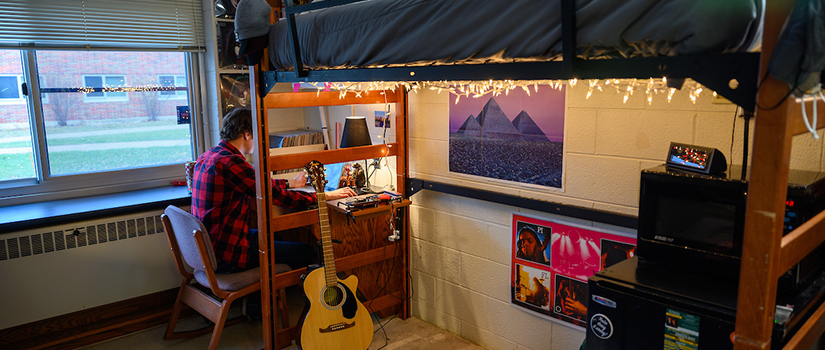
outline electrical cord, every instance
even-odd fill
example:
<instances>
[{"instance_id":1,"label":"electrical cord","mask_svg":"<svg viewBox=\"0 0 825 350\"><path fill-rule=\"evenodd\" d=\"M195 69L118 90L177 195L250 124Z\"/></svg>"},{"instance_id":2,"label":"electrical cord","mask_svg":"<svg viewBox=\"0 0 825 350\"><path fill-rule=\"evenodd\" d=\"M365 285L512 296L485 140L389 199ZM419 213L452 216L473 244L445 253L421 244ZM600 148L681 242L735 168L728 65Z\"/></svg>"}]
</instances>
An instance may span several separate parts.
<instances>
[{"instance_id":1,"label":"electrical cord","mask_svg":"<svg viewBox=\"0 0 825 350\"><path fill-rule=\"evenodd\" d=\"M818 83L814 89L815 92L808 94L802 95L801 108L802 118L806 128L813 136L814 140L819 139L819 135L816 131L817 121L818 116L817 109L817 97L821 96L824 103L825 101L825 95L822 94L821 87ZM813 100L812 107L813 105L812 121L809 121L807 114L806 108L805 97L809 97L812 96Z\"/></svg>"},{"instance_id":2,"label":"electrical cord","mask_svg":"<svg viewBox=\"0 0 825 350\"><path fill-rule=\"evenodd\" d=\"M397 317L397 313L393 315L383 323L381 321L376 314L376 322L380 325L374 332L375 335L379 330L383 332L385 340L385 344L377 349L378 350L385 348L389 344L389 339L385 328L388 323ZM376 294L376 296L386 291L389 282L396 264L395 259L393 261L390 265L384 282L380 289ZM381 285L380 281L381 273L387 268L386 249L388 243L384 242L384 253L381 267L375 281L375 285ZM406 272L404 277L408 279L408 284L410 287L410 295L398 299L402 301L402 304L411 299L414 293L411 282L412 278L410 273ZM389 217L390 224L389 225L391 233L394 235L393 229L394 225L393 221L396 219L394 206L390 202L392 213ZM392 242L395 246L395 256L405 268L406 271L406 265L399 254L399 247L397 240ZM368 304L368 306L371 310L371 306L375 299L373 299ZM388 295L395 297L392 293L388 293Z\"/></svg>"},{"instance_id":3,"label":"electrical cord","mask_svg":"<svg viewBox=\"0 0 825 350\"><path fill-rule=\"evenodd\" d=\"M779 100L776 104L769 108L766 108L759 105L758 100L755 103L757 107L762 110L768 111L773 110L779 107L798 87L798 82L788 91L784 97ZM758 93L762 85L767 78L769 74L767 72L759 83L756 90L758 97ZM797 73L797 79L794 81L798 81L799 76L801 73L801 71Z\"/></svg>"}]
</instances>

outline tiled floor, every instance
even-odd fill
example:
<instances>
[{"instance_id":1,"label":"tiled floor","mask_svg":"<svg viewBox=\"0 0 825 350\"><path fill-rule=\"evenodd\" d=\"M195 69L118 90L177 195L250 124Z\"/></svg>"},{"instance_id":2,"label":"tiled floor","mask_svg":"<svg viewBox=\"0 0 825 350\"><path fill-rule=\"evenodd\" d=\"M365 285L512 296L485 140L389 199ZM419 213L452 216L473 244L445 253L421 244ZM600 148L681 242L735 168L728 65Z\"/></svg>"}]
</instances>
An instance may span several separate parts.
<instances>
[{"instance_id":1,"label":"tiled floor","mask_svg":"<svg viewBox=\"0 0 825 350\"><path fill-rule=\"evenodd\" d=\"M388 318L374 321L376 330L369 350L391 350L395 349L414 350L444 349L457 350L480 350L481 348L457 336L414 317L406 319ZM85 350L139 350L201 350L207 348L211 334L190 339L163 341L163 335L166 328L165 324L160 326L86 347ZM219 349L246 350L260 350L263 346L261 321L249 321L228 327L224 330L218 346ZM200 328L205 324L201 316L179 321L178 330ZM291 319L297 322L302 304L297 303L296 311L290 308ZM293 294L288 290L290 305L296 305ZM288 350L298 350L297 346L293 346Z\"/></svg>"},{"instance_id":2,"label":"tiled floor","mask_svg":"<svg viewBox=\"0 0 825 350\"><path fill-rule=\"evenodd\" d=\"M376 332L369 350L393 350L397 349L414 350L446 349L455 350L480 350L481 348L445 331L414 317L410 317L406 320L394 319L390 320L386 319L380 321L385 324L386 336L380 329ZM151 329L83 348L87 350L157 350L161 349L168 350L201 350L207 348L210 335L206 335L192 339L163 341L163 335L166 325ZM218 349L244 350L258 350L263 348L261 321L238 324L225 329L221 338ZM195 319L189 319L190 323L203 321ZM293 346L288 350L296 350L298 346Z\"/></svg>"}]
</instances>

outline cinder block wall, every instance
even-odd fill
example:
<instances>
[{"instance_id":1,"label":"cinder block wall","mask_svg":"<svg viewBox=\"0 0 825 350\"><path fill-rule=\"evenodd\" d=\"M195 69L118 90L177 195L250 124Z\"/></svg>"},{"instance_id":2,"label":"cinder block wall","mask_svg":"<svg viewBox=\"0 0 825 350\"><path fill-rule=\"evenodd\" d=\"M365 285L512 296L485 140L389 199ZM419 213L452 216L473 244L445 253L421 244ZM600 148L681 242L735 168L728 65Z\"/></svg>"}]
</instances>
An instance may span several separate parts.
<instances>
[{"instance_id":1,"label":"cinder block wall","mask_svg":"<svg viewBox=\"0 0 825 350\"><path fill-rule=\"evenodd\" d=\"M499 184L448 172L449 133L448 124L449 107L455 97L426 90L410 94L410 173L415 178L501 192L558 203L608 211L635 216L638 212L639 174L640 170L663 163L670 141L718 148L735 164L742 164L743 118L735 118L735 105L713 103L712 93L706 90L694 105L684 91L677 91L669 104L664 94L654 95L652 105L648 103L643 93L635 93L626 103L622 103L623 96L612 91L597 92L586 100L587 86L581 83L574 87L567 87L565 126L565 159L564 190L557 190ZM537 350L542 349L577 349L585 337L583 330L535 316L511 305L509 291L511 243L510 219L513 212L635 234L635 230L554 215L424 190L412 197L411 220L411 242L413 290L413 315L489 349ZM815 140L809 135L799 135L793 141L792 168L818 170L823 169L823 140Z\"/></svg>"}]
</instances>

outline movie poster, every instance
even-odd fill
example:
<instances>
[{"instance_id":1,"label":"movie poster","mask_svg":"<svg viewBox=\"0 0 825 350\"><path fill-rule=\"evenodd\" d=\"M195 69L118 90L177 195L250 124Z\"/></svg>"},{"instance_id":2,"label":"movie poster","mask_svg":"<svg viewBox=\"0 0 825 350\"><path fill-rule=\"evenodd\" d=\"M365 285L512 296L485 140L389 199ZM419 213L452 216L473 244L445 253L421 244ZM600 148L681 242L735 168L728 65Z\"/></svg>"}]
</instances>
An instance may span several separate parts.
<instances>
[{"instance_id":1,"label":"movie poster","mask_svg":"<svg viewBox=\"0 0 825 350\"><path fill-rule=\"evenodd\" d=\"M520 88L494 97L490 94L478 98L462 97L455 103L450 103L449 171L457 173L555 188L562 188L565 94L565 86L558 90L546 84L529 88L529 93Z\"/></svg>"},{"instance_id":2,"label":"movie poster","mask_svg":"<svg viewBox=\"0 0 825 350\"><path fill-rule=\"evenodd\" d=\"M569 325L585 327L586 323L588 294L587 287L587 278L606 267L631 257L635 255L636 239L632 235L592 227L588 227L556 220L545 220L512 213L511 302L521 308Z\"/></svg>"},{"instance_id":3,"label":"movie poster","mask_svg":"<svg viewBox=\"0 0 825 350\"><path fill-rule=\"evenodd\" d=\"M249 75L245 74L220 74L221 80L220 84L221 90L221 104L223 111L222 116L233 110L233 109L242 107L249 108L250 106L250 90Z\"/></svg>"},{"instance_id":4,"label":"movie poster","mask_svg":"<svg viewBox=\"0 0 825 350\"><path fill-rule=\"evenodd\" d=\"M238 53L240 48L240 43L237 42L234 30L234 23L230 22L216 22L216 28L218 35L217 40L218 68L223 69L243 69L247 67L245 58L238 57Z\"/></svg>"}]
</instances>

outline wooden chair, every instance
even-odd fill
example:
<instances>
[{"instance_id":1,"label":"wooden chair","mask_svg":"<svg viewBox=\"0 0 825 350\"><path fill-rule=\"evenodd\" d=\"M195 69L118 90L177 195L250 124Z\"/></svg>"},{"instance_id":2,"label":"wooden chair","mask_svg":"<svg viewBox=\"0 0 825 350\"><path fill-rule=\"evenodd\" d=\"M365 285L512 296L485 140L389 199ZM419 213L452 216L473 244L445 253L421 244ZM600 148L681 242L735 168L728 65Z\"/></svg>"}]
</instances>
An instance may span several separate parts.
<instances>
[{"instance_id":1,"label":"wooden chair","mask_svg":"<svg viewBox=\"0 0 825 350\"><path fill-rule=\"evenodd\" d=\"M238 323L247 317L243 315L227 320L228 311L233 301L260 290L260 267L236 273L216 274L217 262L208 233L201 221L189 213L174 206L168 206L161 217L177 267L183 279L169 322L164 338L166 340L195 337L212 332L208 349L215 350L224 327ZM214 323L215 325L189 331L174 332L174 331L184 303ZM287 314L284 289L278 291L282 313ZM276 273L290 271L290 267L282 263L272 267ZM284 327L289 327L288 318L283 318ZM202 289L197 284L207 288L211 295ZM193 278L198 284L192 283Z\"/></svg>"}]
</instances>

